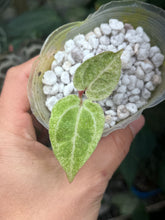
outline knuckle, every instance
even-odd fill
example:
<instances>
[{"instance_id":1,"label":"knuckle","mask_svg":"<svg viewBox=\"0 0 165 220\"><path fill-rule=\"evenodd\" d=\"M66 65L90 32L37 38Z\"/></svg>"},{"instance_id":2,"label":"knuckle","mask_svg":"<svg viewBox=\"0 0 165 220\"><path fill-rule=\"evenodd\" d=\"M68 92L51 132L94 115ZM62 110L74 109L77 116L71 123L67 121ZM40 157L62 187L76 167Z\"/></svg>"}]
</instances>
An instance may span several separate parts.
<instances>
[{"instance_id":1,"label":"knuckle","mask_svg":"<svg viewBox=\"0 0 165 220\"><path fill-rule=\"evenodd\" d=\"M133 139L133 137L130 130L128 129L130 128L125 128L125 130L118 131L118 133L114 133L112 136L113 141L115 148L118 153L118 155L121 155L121 158L124 158L127 154L129 151L130 146Z\"/></svg>"},{"instance_id":2,"label":"knuckle","mask_svg":"<svg viewBox=\"0 0 165 220\"><path fill-rule=\"evenodd\" d=\"M12 67L10 67L7 72L6 75L7 78L11 78L11 77L15 76L15 75L17 71L15 70L18 69L14 66Z\"/></svg>"},{"instance_id":3,"label":"knuckle","mask_svg":"<svg viewBox=\"0 0 165 220\"><path fill-rule=\"evenodd\" d=\"M9 68L6 74L6 78L12 80L17 79L17 80L21 77L22 73L22 70L21 72L19 66L14 66L10 68Z\"/></svg>"},{"instance_id":4,"label":"knuckle","mask_svg":"<svg viewBox=\"0 0 165 220\"><path fill-rule=\"evenodd\" d=\"M16 68L17 67L13 66L9 68L7 72L7 74L13 74L14 71L15 73Z\"/></svg>"}]
</instances>

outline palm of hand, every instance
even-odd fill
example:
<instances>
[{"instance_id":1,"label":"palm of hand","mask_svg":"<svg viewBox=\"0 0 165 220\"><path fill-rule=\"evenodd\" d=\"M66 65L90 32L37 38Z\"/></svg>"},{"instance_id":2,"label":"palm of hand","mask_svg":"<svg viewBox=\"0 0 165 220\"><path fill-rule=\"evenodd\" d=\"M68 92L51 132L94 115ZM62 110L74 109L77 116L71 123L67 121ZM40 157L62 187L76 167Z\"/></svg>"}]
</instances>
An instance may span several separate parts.
<instances>
[{"instance_id":1,"label":"palm of hand","mask_svg":"<svg viewBox=\"0 0 165 220\"><path fill-rule=\"evenodd\" d=\"M54 219L80 219L96 219L98 214L101 199L109 179L128 151L133 137L132 131L137 132L142 126L145 121L141 118L136 124L132 124L132 129L129 127L123 130L115 132L111 135L102 139L99 144L96 150L88 161L80 170L72 184L69 184L63 170L54 156L52 151L36 140L36 136L31 115L28 113L30 108L26 91L29 74L33 60L12 69L8 72L0 99L0 137L1 141L0 148L0 199L1 197L0 215L1 219L7 220L8 219L13 220L18 219L22 220L31 219L49 220Z\"/></svg>"}]
</instances>

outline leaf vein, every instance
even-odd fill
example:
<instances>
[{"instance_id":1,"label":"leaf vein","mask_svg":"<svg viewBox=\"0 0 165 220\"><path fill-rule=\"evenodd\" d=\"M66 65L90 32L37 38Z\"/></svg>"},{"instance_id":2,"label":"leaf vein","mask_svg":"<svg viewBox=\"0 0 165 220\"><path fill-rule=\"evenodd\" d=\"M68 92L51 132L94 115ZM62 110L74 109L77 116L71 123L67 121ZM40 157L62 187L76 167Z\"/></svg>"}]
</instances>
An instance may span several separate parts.
<instances>
[{"instance_id":1,"label":"leaf vein","mask_svg":"<svg viewBox=\"0 0 165 220\"><path fill-rule=\"evenodd\" d=\"M96 82L98 78L100 78L101 75L103 75L103 73L107 71L107 69L108 71L111 65L114 61L112 60L107 67L98 74L96 78L92 81L88 87L88 90L90 90L90 89L95 82Z\"/></svg>"}]
</instances>

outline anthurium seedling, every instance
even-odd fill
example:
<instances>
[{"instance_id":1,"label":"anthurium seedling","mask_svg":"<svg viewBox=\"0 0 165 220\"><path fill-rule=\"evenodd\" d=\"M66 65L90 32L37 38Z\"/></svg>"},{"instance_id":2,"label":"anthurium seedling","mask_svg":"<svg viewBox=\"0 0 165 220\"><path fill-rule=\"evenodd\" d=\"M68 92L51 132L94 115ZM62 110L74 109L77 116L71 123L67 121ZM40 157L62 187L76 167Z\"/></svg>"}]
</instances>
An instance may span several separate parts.
<instances>
[{"instance_id":1,"label":"anthurium seedling","mask_svg":"<svg viewBox=\"0 0 165 220\"><path fill-rule=\"evenodd\" d=\"M118 83L121 73L121 64L120 57L122 53L122 51L115 53L107 51L95 56L92 58L85 61L77 70L74 76L73 82L75 87L78 91L82 91L84 90L87 97L91 100L96 101L104 99L108 97L113 91L116 87Z\"/></svg>"},{"instance_id":2,"label":"anthurium seedling","mask_svg":"<svg viewBox=\"0 0 165 220\"><path fill-rule=\"evenodd\" d=\"M73 81L75 87L79 92L79 96L74 95L70 95L58 101L53 107L49 123L49 135L54 154L65 171L69 181L71 183L79 170L89 158L94 151L102 135L105 123L105 119L103 110L99 104L93 101L101 100L109 96L117 86L121 72L121 62L120 58L122 51L116 53L110 52L104 52L89 59L82 64L80 66L75 73ZM86 97L84 102L83 100L83 93Z\"/></svg>"}]
</instances>

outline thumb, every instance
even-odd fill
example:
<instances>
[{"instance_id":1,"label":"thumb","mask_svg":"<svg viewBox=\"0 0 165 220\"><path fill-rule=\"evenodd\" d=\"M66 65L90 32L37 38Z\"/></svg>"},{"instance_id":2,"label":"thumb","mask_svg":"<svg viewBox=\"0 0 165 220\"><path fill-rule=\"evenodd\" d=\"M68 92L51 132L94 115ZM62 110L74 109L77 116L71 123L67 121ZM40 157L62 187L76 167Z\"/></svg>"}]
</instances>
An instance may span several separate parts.
<instances>
[{"instance_id":1,"label":"thumb","mask_svg":"<svg viewBox=\"0 0 165 220\"><path fill-rule=\"evenodd\" d=\"M129 150L132 141L135 136L140 130L143 126L145 121L143 116L139 116L141 117L129 124L126 128L118 130L117 130L113 132L107 136L102 138L99 143L95 151L87 162L84 167L84 169L88 169L88 170L91 174L98 173L99 173L106 178L108 181L118 167L127 154Z\"/></svg>"}]
</instances>

